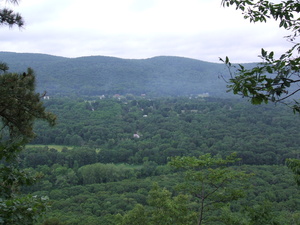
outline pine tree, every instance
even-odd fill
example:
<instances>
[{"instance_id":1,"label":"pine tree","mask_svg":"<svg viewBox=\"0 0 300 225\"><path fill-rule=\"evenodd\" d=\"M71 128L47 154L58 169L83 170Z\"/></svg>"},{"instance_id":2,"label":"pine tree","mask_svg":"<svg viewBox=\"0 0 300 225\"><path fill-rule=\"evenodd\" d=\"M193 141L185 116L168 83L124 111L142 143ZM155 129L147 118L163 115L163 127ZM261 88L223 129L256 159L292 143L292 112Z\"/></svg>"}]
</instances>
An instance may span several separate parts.
<instances>
[{"instance_id":1,"label":"pine tree","mask_svg":"<svg viewBox=\"0 0 300 225\"><path fill-rule=\"evenodd\" d=\"M36 119L42 119L48 121L50 125L54 125L56 117L53 114L46 112L41 99L43 96L35 92L35 76L33 70L29 68L28 71L21 74L7 72L9 68L3 61L0 65L0 157L0 224L32 224L47 209L47 198L20 194L20 188L24 185L30 185L34 183L37 178L18 168L18 153L24 149L24 147L35 135L33 131L33 124ZM16 25L21 28L24 23L22 17L8 8L4 8L0 10L0 25L6 25L11 26ZM19 3L15 0L10 0L11 3Z\"/></svg>"}]
</instances>

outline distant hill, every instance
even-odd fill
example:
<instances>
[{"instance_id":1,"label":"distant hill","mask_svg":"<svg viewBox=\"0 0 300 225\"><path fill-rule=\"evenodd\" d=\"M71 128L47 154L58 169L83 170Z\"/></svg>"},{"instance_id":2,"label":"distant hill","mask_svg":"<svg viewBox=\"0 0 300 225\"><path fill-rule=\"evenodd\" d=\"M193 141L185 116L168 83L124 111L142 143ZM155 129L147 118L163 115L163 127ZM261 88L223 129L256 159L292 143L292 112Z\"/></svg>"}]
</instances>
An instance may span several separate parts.
<instances>
[{"instance_id":1,"label":"distant hill","mask_svg":"<svg viewBox=\"0 0 300 225\"><path fill-rule=\"evenodd\" d=\"M94 96L98 95L129 94L139 95L144 94L152 96L180 96L185 95L209 93L210 96L221 97L225 95L226 91L226 84L224 80L217 78L221 75L227 76L228 72L222 64L211 63L193 59L178 57L161 56L147 59L124 59L112 57L96 56L73 58L58 57L44 54L22 53L0 52L0 61L5 62L9 65L11 72L23 72L29 67L33 68L36 73L37 81L37 88L40 93L46 91L50 95L77 95Z\"/></svg>"}]
</instances>

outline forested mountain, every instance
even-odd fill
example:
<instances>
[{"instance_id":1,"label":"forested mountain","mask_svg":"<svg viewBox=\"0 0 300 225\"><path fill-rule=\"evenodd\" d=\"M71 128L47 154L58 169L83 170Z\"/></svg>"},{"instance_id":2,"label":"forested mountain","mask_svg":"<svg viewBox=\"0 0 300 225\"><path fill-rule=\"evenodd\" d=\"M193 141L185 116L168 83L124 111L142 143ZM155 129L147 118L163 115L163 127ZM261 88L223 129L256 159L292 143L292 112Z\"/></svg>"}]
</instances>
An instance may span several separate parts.
<instances>
[{"instance_id":1,"label":"forested mountain","mask_svg":"<svg viewBox=\"0 0 300 225\"><path fill-rule=\"evenodd\" d=\"M212 63L187 58L162 56L146 59L125 59L101 56L95 56L75 58L67 58L41 54L0 52L0 61L6 62L9 66L11 72L23 72L29 67L33 68L36 73L37 81L37 89L40 93L46 91L50 96L55 95L77 95L94 96L98 95L131 94L138 95L145 94L151 96L180 96L185 95L209 93L209 96L222 97L226 91L226 84L223 79L217 78L221 75L225 76L229 73L222 64Z\"/></svg>"}]
</instances>

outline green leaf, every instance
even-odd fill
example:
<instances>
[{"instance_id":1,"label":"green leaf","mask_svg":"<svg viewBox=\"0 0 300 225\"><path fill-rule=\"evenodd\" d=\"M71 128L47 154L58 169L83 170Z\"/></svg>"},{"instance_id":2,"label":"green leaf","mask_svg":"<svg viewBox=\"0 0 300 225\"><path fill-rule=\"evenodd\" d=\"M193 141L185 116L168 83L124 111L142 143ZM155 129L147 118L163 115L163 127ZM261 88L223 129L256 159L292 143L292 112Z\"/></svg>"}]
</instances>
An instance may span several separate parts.
<instances>
[{"instance_id":1,"label":"green leaf","mask_svg":"<svg viewBox=\"0 0 300 225\"><path fill-rule=\"evenodd\" d=\"M226 55L225 62L225 64L228 64L229 63L229 59Z\"/></svg>"},{"instance_id":2,"label":"green leaf","mask_svg":"<svg viewBox=\"0 0 300 225\"><path fill-rule=\"evenodd\" d=\"M261 52L262 57L266 57L267 53L267 51L265 51L262 47Z\"/></svg>"},{"instance_id":3,"label":"green leaf","mask_svg":"<svg viewBox=\"0 0 300 225\"><path fill-rule=\"evenodd\" d=\"M267 66L266 69L268 73L272 73L273 71L271 67L269 66Z\"/></svg>"}]
</instances>

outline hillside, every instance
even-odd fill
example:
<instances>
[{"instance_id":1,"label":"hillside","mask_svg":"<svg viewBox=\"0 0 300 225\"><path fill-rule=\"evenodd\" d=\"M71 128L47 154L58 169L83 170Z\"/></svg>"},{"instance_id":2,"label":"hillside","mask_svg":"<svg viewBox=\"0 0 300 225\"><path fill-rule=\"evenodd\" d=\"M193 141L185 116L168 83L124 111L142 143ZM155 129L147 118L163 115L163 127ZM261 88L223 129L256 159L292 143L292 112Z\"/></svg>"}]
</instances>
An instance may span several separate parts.
<instances>
[{"instance_id":1,"label":"hillside","mask_svg":"<svg viewBox=\"0 0 300 225\"><path fill-rule=\"evenodd\" d=\"M158 96L177 96L207 93L211 96L218 97L224 96L226 89L226 84L223 80L218 78L219 75L226 75L227 71L222 64L212 63L187 58L162 56L146 59L125 59L101 56L95 56L75 58L67 58L41 54L0 52L0 61L5 62L9 65L11 72L24 72L29 66L35 70L38 84L37 88L40 93L46 91L50 95L79 95L92 96L99 95L128 94L128 93L137 95L144 94Z\"/></svg>"}]
</instances>

